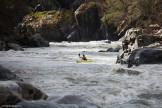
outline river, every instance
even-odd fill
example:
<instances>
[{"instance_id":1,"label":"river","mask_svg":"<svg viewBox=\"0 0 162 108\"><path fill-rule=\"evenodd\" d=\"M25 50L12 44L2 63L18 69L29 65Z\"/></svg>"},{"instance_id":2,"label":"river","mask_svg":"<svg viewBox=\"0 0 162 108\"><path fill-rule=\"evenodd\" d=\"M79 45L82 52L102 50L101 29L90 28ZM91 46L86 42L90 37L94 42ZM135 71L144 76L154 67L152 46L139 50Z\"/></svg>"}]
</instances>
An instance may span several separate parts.
<instances>
[{"instance_id":1,"label":"river","mask_svg":"<svg viewBox=\"0 0 162 108\"><path fill-rule=\"evenodd\" d=\"M30 83L40 89L49 96L54 97L60 97L68 95L76 95L93 102L98 105L102 108L131 108L143 108L162 107L162 65L158 64L152 64L142 65L128 69L126 65L115 64L116 60L117 52L99 52L99 50L105 50L109 47L119 46L120 42L113 42L109 44L104 41L93 41L91 42L70 42L72 43L64 42L58 43L51 42L50 47L42 48L25 48L25 51L15 51L11 50L7 51L0 51L0 65L1 65L13 71L14 73L25 81ZM85 50L85 54L87 58L92 60L94 62L82 63L76 63L76 60L78 60L78 53Z\"/></svg>"}]
</instances>

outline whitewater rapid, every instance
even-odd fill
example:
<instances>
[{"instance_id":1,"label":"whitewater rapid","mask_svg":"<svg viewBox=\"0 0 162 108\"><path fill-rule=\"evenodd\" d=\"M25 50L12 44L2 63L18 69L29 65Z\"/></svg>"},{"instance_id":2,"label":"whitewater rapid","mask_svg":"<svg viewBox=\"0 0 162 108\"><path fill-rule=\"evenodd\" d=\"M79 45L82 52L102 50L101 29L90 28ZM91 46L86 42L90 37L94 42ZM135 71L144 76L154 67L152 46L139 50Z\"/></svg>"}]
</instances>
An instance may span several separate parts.
<instances>
[{"instance_id":1,"label":"whitewater rapid","mask_svg":"<svg viewBox=\"0 0 162 108\"><path fill-rule=\"evenodd\" d=\"M118 52L98 52L101 50L105 50L108 48L117 46L121 44L120 42L113 42L110 44L103 41L93 41L91 42L70 42L72 43L65 42L57 43L51 42L50 47L42 48L25 48L25 51L15 51L11 50L7 51L0 51L0 65L1 65L13 71L14 73L25 81L30 83L39 88L49 96L54 97L62 97L68 95L76 95L93 102L103 108L111 107L116 108L131 108L129 107L136 108L161 107L162 103L161 101L162 99L162 65L158 64L146 65L142 65L128 69L126 65L115 64ZM76 63L76 60L78 60L78 53L85 50L85 54L87 58L93 60L93 62L87 63Z\"/></svg>"}]
</instances>

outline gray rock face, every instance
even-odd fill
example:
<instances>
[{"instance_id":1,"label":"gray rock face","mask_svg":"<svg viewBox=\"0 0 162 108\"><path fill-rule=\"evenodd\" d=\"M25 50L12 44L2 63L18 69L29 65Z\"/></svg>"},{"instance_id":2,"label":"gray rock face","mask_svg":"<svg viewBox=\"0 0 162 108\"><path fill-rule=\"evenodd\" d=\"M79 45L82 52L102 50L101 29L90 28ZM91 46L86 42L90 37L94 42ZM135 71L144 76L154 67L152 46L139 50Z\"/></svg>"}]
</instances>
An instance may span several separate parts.
<instances>
[{"instance_id":1,"label":"gray rock face","mask_svg":"<svg viewBox=\"0 0 162 108\"><path fill-rule=\"evenodd\" d=\"M0 67L0 80L20 80L16 75L9 70L1 66Z\"/></svg>"},{"instance_id":2,"label":"gray rock face","mask_svg":"<svg viewBox=\"0 0 162 108\"><path fill-rule=\"evenodd\" d=\"M98 8L96 4L92 2L91 2L87 4L82 4L75 12L75 18L77 22L77 25L79 29L79 34L81 38L81 41L83 41L98 40L103 39L102 36L98 34L99 35L95 35L98 30L99 30L101 25L101 21L98 14Z\"/></svg>"}]
</instances>

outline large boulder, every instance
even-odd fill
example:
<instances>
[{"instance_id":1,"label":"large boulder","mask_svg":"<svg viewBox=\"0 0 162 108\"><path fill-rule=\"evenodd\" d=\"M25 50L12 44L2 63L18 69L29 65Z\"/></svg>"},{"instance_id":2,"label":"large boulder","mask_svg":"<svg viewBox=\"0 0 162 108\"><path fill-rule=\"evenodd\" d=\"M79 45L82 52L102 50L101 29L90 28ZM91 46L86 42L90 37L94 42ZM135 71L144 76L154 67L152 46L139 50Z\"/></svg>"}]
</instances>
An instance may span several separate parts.
<instances>
[{"instance_id":1,"label":"large boulder","mask_svg":"<svg viewBox=\"0 0 162 108\"><path fill-rule=\"evenodd\" d=\"M9 70L1 66L0 67L0 80L4 80L2 81L7 80L22 80L19 78L13 73Z\"/></svg>"},{"instance_id":2,"label":"large boulder","mask_svg":"<svg viewBox=\"0 0 162 108\"><path fill-rule=\"evenodd\" d=\"M137 66L140 64L148 64L157 63L161 63L162 55L162 49L160 48L138 48L140 49L136 49L132 51L129 57L128 62L128 67L130 67L134 65L138 65Z\"/></svg>"},{"instance_id":3,"label":"large boulder","mask_svg":"<svg viewBox=\"0 0 162 108\"><path fill-rule=\"evenodd\" d=\"M57 103L62 104L68 105L69 104L78 106L79 108L83 108L86 107L84 108L88 107L86 108L90 107L97 108L99 107L95 104L87 100L86 100L74 95L66 95L68 96L64 96L63 98L56 100Z\"/></svg>"},{"instance_id":4,"label":"large boulder","mask_svg":"<svg viewBox=\"0 0 162 108\"><path fill-rule=\"evenodd\" d=\"M19 102L25 99L26 100L31 100L46 99L47 97L47 95L46 95L36 88L30 84L28 83L17 81L18 82L12 81L0 81L0 105L14 105Z\"/></svg>"},{"instance_id":5,"label":"large boulder","mask_svg":"<svg viewBox=\"0 0 162 108\"><path fill-rule=\"evenodd\" d=\"M28 100L33 100L46 99L47 97L48 96L41 91L30 84L28 83L18 81L16 82L22 90L22 98Z\"/></svg>"},{"instance_id":6,"label":"large boulder","mask_svg":"<svg viewBox=\"0 0 162 108\"><path fill-rule=\"evenodd\" d=\"M80 34L81 41L99 40L104 39L104 37L101 37L103 36L99 34L101 33L97 34L98 33L101 26L101 22L98 11L98 7L97 4L93 3L95 2L90 2L88 3L82 4L75 12L75 17L79 31L79 36Z\"/></svg>"},{"instance_id":7,"label":"large boulder","mask_svg":"<svg viewBox=\"0 0 162 108\"><path fill-rule=\"evenodd\" d=\"M3 105L13 105L21 101L22 100L21 95L21 89L16 82L8 81L0 81L0 98L1 96L0 101L0 106Z\"/></svg>"},{"instance_id":8,"label":"large boulder","mask_svg":"<svg viewBox=\"0 0 162 108\"><path fill-rule=\"evenodd\" d=\"M22 82L6 81L1 81L0 84L0 92L1 90L0 94L1 98L0 97L1 102L0 100L0 105L5 105L10 104L8 105L12 104L13 105L21 101L22 99L31 100L45 99L46 97L46 95L41 92L39 91L41 90L39 90L27 83ZM37 92L39 93L36 93ZM43 96L45 97L42 97Z\"/></svg>"}]
</instances>

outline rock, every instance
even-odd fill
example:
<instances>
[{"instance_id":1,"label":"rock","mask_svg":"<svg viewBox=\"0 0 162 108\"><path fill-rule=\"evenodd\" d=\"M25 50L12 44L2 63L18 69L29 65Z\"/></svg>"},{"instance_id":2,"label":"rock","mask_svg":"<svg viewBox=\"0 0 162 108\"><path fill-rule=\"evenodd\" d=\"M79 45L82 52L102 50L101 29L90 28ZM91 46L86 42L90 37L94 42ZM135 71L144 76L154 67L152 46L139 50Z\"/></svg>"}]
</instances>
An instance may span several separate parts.
<instances>
[{"instance_id":1,"label":"rock","mask_svg":"<svg viewBox=\"0 0 162 108\"><path fill-rule=\"evenodd\" d=\"M33 100L46 99L47 97L47 95L42 92L41 91L30 84L28 83L22 82L18 81L20 82L15 82L21 87L22 91L22 98L28 100Z\"/></svg>"},{"instance_id":2,"label":"rock","mask_svg":"<svg viewBox=\"0 0 162 108\"><path fill-rule=\"evenodd\" d=\"M63 106L56 103L51 103L47 101L43 100L40 100L36 101L24 101L17 104L17 105L22 107L23 108L66 108L64 107ZM70 108L70 107L69 106L69 108ZM74 108L75 108L75 107L74 106Z\"/></svg>"},{"instance_id":3,"label":"rock","mask_svg":"<svg viewBox=\"0 0 162 108\"><path fill-rule=\"evenodd\" d=\"M65 41L67 40L67 36L72 32L73 32L73 30L72 26L76 24L74 24L74 19L73 14L71 11L62 9L58 9L54 10L41 12L37 12L33 14L30 14L25 17L24 18L23 22L16 27L15 32L22 38L21 41L25 46L26 43L28 47L28 44L32 43L35 44L33 38L34 35L36 34L40 34L42 38L48 41L54 41L58 42ZM25 41L29 41L30 42L27 42ZM38 15L41 14L41 16ZM30 44L29 46L31 46Z\"/></svg>"},{"instance_id":4,"label":"rock","mask_svg":"<svg viewBox=\"0 0 162 108\"><path fill-rule=\"evenodd\" d=\"M147 46L154 43L158 41L161 41L162 39L160 36L151 34L143 34L143 30L139 28L132 28L128 30L127 30L126 34L123 36L125 37L122 43L123 48L124 52L125 50L132 51L135 49L139 48L140 47Z\"/></svg>"},{"instance_id":5,"label":"rock","mask_svg":"<svg viewBox=\"0 0 162 108\"><path fill-rule=\"evenodd\" d=\"M19 78L13 73L9 70L1 66L0 67L0 80L22 80Z\"/></svg>"},{"instance_id":6,"label":"rock","mask_svg":"<svg viewBox=\"0 0 162 108\"><path fill-rule=\"evenodd\" d=\"M107 43L111 44L111 41L109 40L105 40L105 43Z\"/></svg>"},{"instance_id":7,"label":"rock","mask_svg":"<svg viewBox=\"0 0 162 108\"><path fill-rule=\"evenodd\" d=\"M140 49L136 49L133 51L131 53L128 60L128 67L130 67L134 65L138 65L137 66L140 64L148 64L157 63L161 63L162 55L162 49L158 48L138 48Z\"/></svg>"},{"instance_id":8,"label":"rock","mask_svg":"<svg viewBox=\"0 0 162 108\"><path fill-rule=\"evenodd\" d=\"M49 47L49 42L44 40L40 34L35 34L33 37L37 47Z\"/></svg>"},{"instance_id":9,"label":"rock","mask_svg":"<svg viewBox=\"0 0 162 108\"><path fill-rule=\"evenodd\" d=\"M101 25L101 21L99 17L98 10L98 8L96 4L92 2L88 3L86 5L86 3L81 5L75 12L75 17L77 24L77 25L79 29L79 34L81 38L81 41L99 40L104 39L101 35L97 34L99 35L95 35L95 33L99 30Z\"/></svg>"},{"instance_id":10,"label":"rock","mask_svg":"<svg viewBox=\"0 0 162 108\"><path fill-rule=\"evenodd\" d=\"M16 51L24 51L24 49L20 46L18 44L12 43L8 43L8 47L11 49L15 50Z\"/></svg>"},{"instance_id":11,"label":"rock","mask_svg":"<svg viewBox=\"0 0 162 108\"><path fill-rule=\"evenodd\" d=\"M122 50L120 50L118 56L117 54L117 58L116 63L127 64L128 64L128 60L130 55L130 53L127 53L126 51L126 53Z\"/></svg>"},{"instance_id":12,"label":"rock","mask_svg":"<svg viewBox=\"0 0 162 108\"><path fill-rule=\"evenodd\" d=\"M1 96L0 101L0 106L3 105L14 105L22 100L21 95L21 89L16 82L10 81L0 81L0 98Z\"/></svg>"},{"instance_id":13,"label":"rock","mask_svg":"<svg viewBox=\"0 0 162 108\"><path fill-rule=\"evenodd\" d=\"M120 74L124 74L133 75L138 75L142 73L143 72L141 72L137 70L130 69L120 68L115 69L117 68L113 69L113 72Z\"/></svg>"},{"instance_id":14,"label":"rock","mask_svg":"<svg viewBox=\"0 0 162 108\"><path fill-rule=\"evenodd\" d=\"M119 52L119 51L121 48L121 46L119 45L114 48L112 48L112 47L107 49L106 51L102 50L98 51L101 52Z\"/></svg>"},{"instance_id":15,"label":"rock","mask_svg":"<svg viewBox=\"0 0 162 108\"><path fill-rule=\"evenodd\" d=\"M121 46L116 46L116 48L109 48L105 51L108 52L119 52L119 51L121 48Z\"/></svg>"},{"instance_id":16,"label":"rock","mask_svg":"<svg viewBox=\"0 0 162 108\"><path fill-rule=\"evenodd\" d=\"M155 93L147 92L149 93L145 93L138 95L138 97L148 99L153 99L162 100L162 93Z\"/></svg>"},{"instance_id":17,"label":"rock","mask_svg":"<svg viewBox=\"0 0 162 108\"><path fill-rule=\"evenodd\" d=\"M36 88L31 85L31 84L23 82L17 81L0 81L0 105L14 105L19 102L23 100L31 100L46 99L47 97L47 95L46 95Z\"/></svg>"},{"instance_id":18,"label":"rock","mask_svg":"<svg viewBox=\"0 0 162 108\"><path fill-rule=\"evenodd\" d=\"M49 42L43 39L41 35L38 33L37 34L31 35L24 35L20 37L22 37L21 42L22 45L28 47L49 47Z\"/></svg>"},{"instance_id":19,"label":"rock","mask_svg":"<svg viewBox=\"0 0 162 108\"><path fill-rule=\"evenodd\" d=\"M79 107L80 108L85 108L83 107L87 108L85 107L89 108L88 107L98 108L98 106L91 102L84 99L82 99L77 96L71 95L67 95L69 96L64 96L63 98L56 100L57 103L62 104L73 104Z\"/></svg>"}]
</instances>

